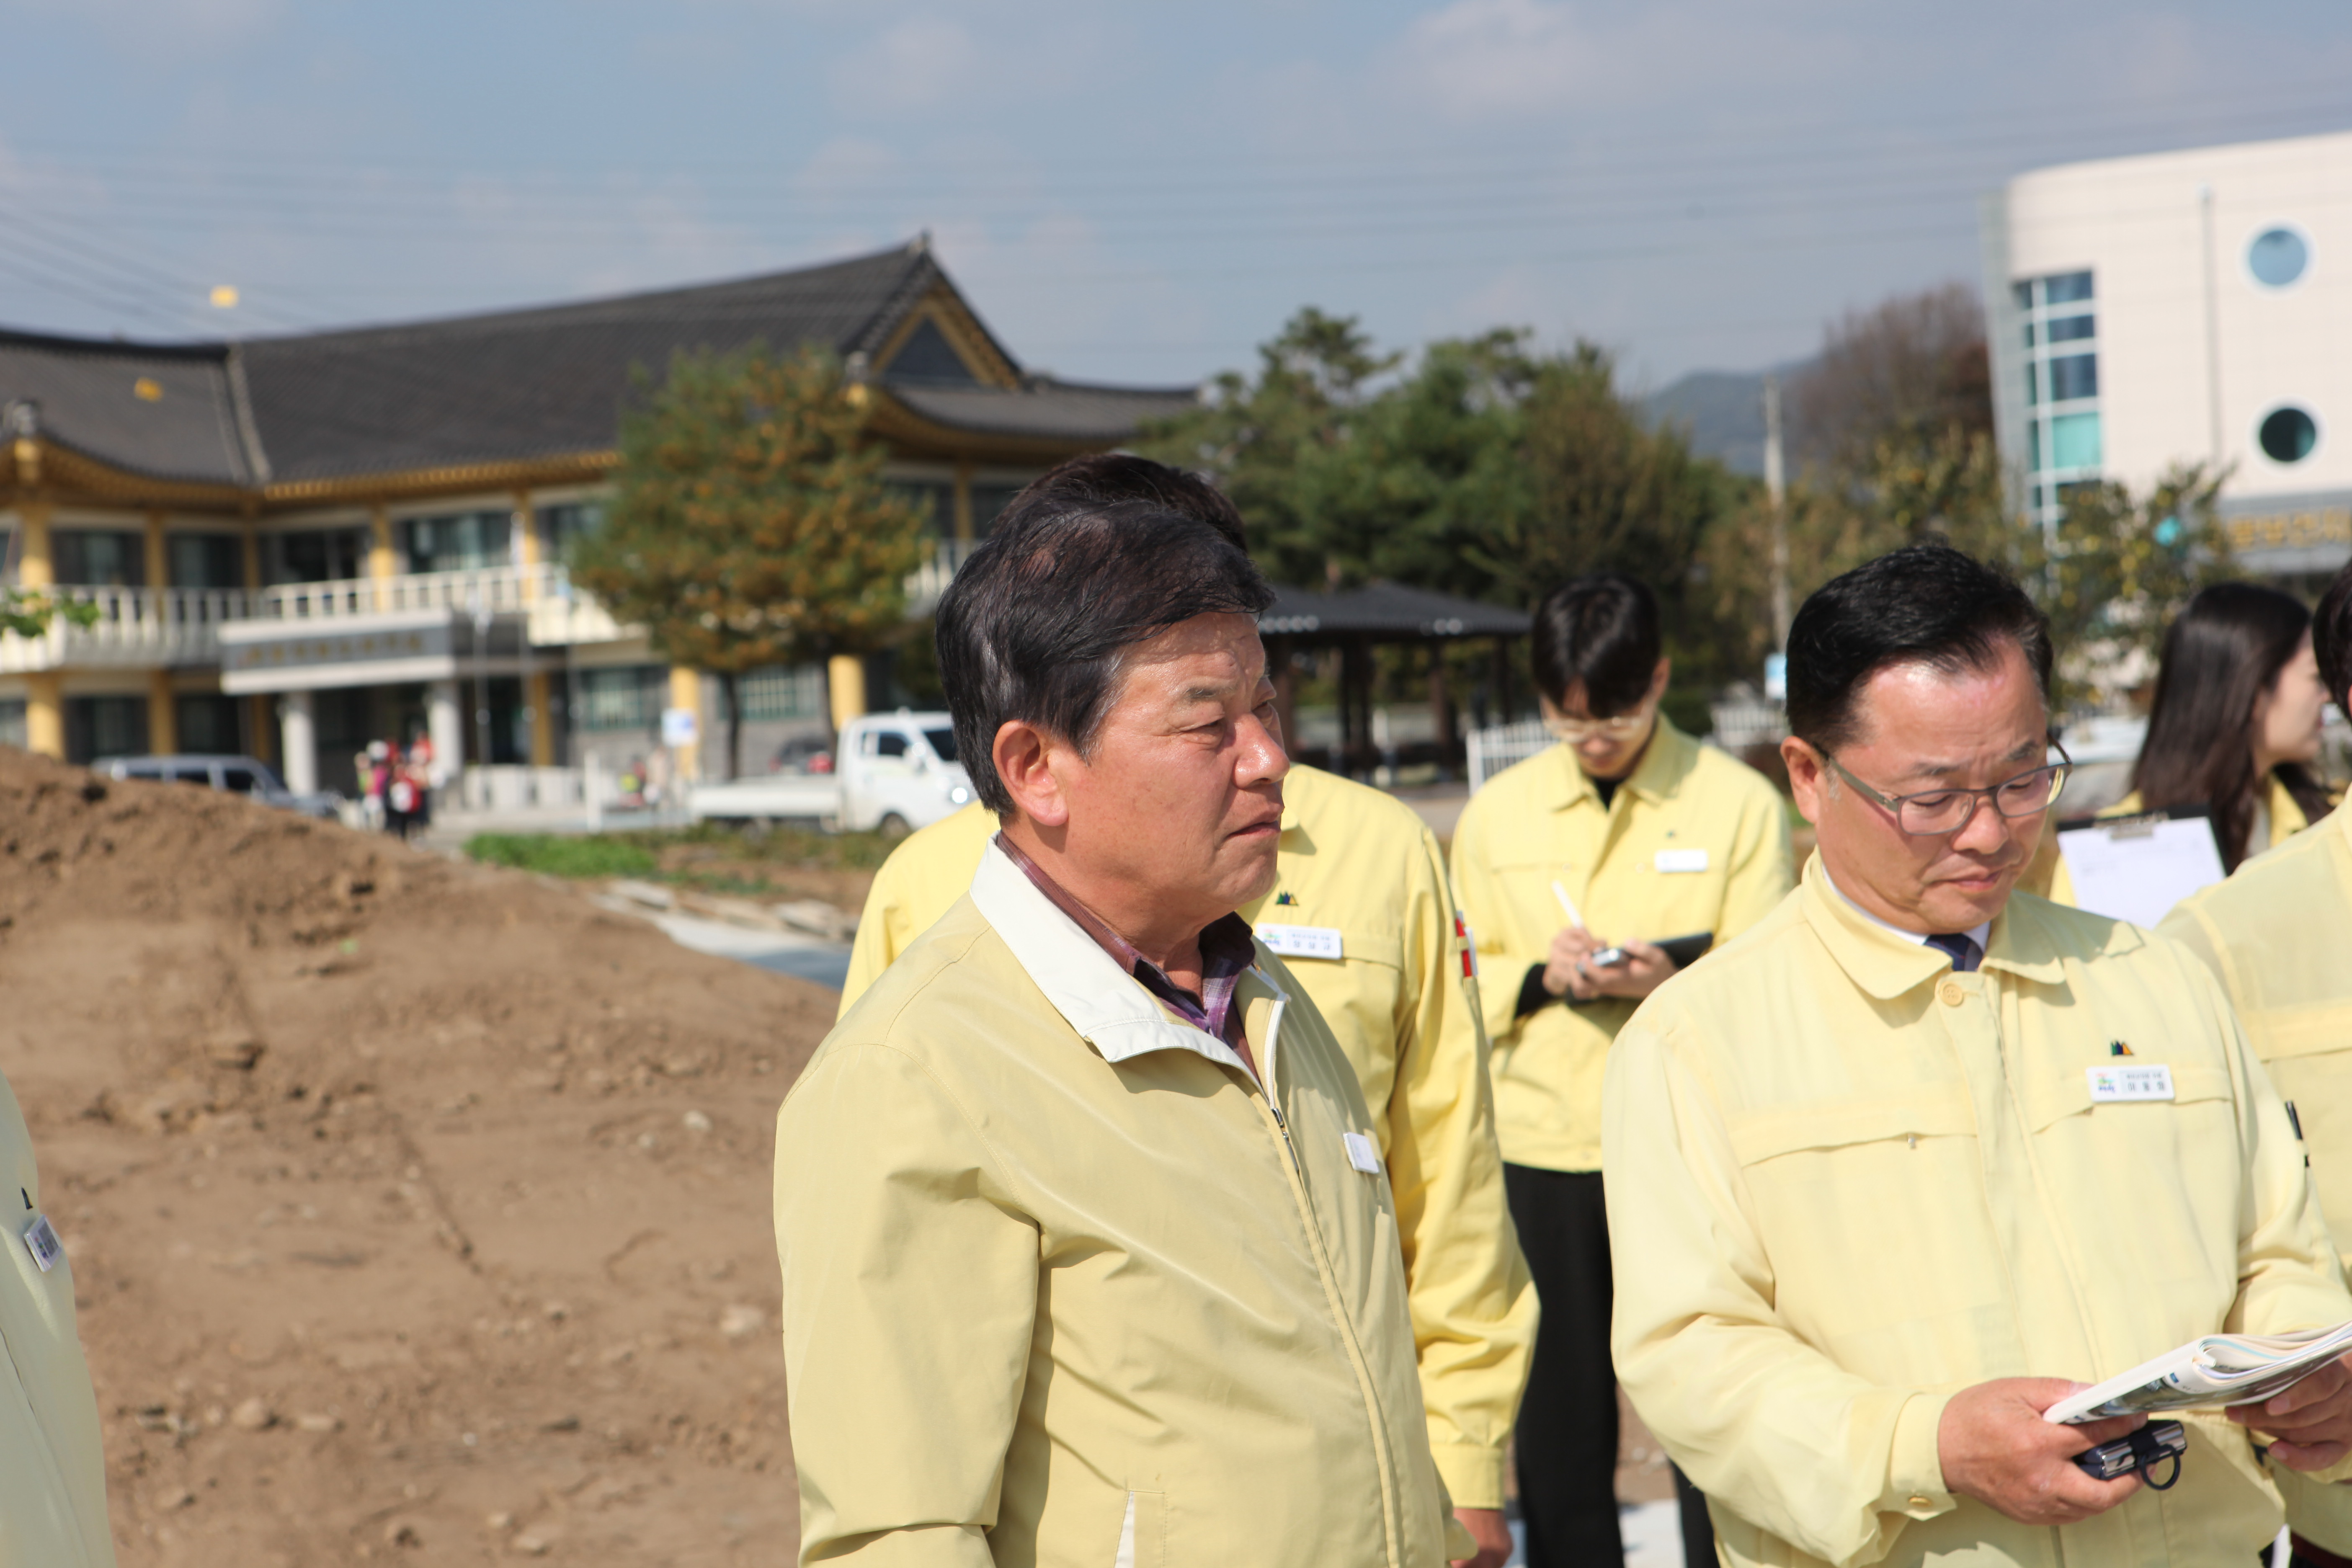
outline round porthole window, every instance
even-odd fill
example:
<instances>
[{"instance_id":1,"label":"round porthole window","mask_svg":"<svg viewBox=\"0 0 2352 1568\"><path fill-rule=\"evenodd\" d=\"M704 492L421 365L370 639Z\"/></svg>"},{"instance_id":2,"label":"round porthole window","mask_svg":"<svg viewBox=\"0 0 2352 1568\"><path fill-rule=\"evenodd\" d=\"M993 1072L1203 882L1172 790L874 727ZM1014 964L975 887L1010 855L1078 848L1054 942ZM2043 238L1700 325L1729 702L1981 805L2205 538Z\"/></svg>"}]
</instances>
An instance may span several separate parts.
<instances>
[{"instance_id":1,"label":"round porthole window","mask_svg":"<svg viewBox=\"0 0 2352 1568\"><path fill-rule=\"evenodd\" d=\"M2264 455L2282 465L2298 462L2309 455L2316 445L2317 426L2312 416L2301 407L2287 405L2273 410L2263 418L2258 428L2258 442Z\"/></svg>"},{"instance_id":2,"label":"round porthole window","mask_svg":"<svg viewBox=\"0 0 2352 1568\"><path fill-rule=\"evenodd\" d=\"M2253 238L2247 250L2247 267L2257 282L2273 289L2285 288L2298 281L2308 268L2312 248L2306 237L2294 227L2280 226L2265 228Z\"/></svg>"}]
</instances>

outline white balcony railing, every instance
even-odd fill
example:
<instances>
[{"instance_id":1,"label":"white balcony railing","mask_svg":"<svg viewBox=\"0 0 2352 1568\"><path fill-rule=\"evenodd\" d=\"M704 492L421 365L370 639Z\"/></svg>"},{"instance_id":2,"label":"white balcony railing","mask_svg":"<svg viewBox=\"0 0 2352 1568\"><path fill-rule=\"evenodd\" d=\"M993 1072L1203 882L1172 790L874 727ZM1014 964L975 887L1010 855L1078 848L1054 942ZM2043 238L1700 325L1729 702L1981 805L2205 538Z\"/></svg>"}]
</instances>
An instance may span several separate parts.
<instances>
[{"instance_id":1,"label":"white balcony railing","mask_svg":"<svg viewBox=\"0 0 2352 1568\"><path fill-rule=\"evenodd\" d=\"M257 590L63 586L54 590L60 598L97 605L100 619L88 628L58 619L38 638L0 633L0 673L23 673L63 668L149 668L215 662L219 658L218 627L226 623L256 619L289 619L333 623L416 611L528 615L530 642L543 647L609 642L633 636L591 595L574 586L561 565L545 564L289 584ZM909 574L906 584L909 616L927 616L973 546L968 542L940 541L932 559Z\"/></svg>"},{"instance_id":2,"label":"white balcony railing","mask_svg":"<svg viewBox=\"0 0 2352 1568\"><path fill-rule=\"evenodd\" d=\"M155 668L215 661L218 657L218 628L226 623L249 618L254 613L254 596L244 590L62 586L52 591L58 599L96 605L99 618L84 627L58 616L43 636L30 638L0 633L0 673L26 673L65 668Z\"/></svg>"}]
</instances>

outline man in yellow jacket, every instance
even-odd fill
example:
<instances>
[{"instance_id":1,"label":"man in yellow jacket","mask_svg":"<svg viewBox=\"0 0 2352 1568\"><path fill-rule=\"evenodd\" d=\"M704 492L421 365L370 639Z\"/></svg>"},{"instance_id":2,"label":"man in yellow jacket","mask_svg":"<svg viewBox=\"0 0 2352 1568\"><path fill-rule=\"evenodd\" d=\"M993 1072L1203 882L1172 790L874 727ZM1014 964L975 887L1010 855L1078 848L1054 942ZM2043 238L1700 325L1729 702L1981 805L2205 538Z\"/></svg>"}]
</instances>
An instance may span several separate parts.
<instances>
[{"instance_id":1,"label":"man in yellow jacket","mask_svg":"<svg viewBox=\"0 0 2352 1568\"><path fill-rule=\"evenodd\" d=\"M1458 1515L1479 1546L1478 1568L1499 1568L1512 1548L1503 1513L1506 1452L1535 1333L1537 1300L1510 1226L1496 1142L1476 988L1435 839L1410 807L1381 793L1294 763L1286 778L1275 883L1238 910L1284 963L1331 1028L1361 1085L1397 1205L1430 1445ZM977 803L911 836L877 873L861 918L840 1007L845 1017L896 959L970 889L998 826L994 815ZM1227 500L1202 480L1144 458L1118 455L1078 458L1037 481L1005 513L1007 521L1066 500L1153 499L1210 524L1240 546L1242 522Z\"/></svg>"},{"instance_id":2,"label":"man in yellow jacket","mask_svg":"<svg viewBox=\"0 0 2352 1568\"><path fill-rule=\"evenodd\" d=\"M791 1422L803 1500L802 1561L1065 1564L1264 1562L1431 1567L1469 1543L1453 1523L1422 1418L1395 1207L1357 1079L1311 1001L1237 914L1274 877L1286 767L1255 617L1272 597L1244 554L1198 520L1133 503L1035 511L996 531L962 569L938 610L938 640L961 756L1003 825L965 898L906 952L831 1034L779 1111L776 1202Z\"/></svg>"},{"instance_id":3,"label":"man in yellow jacket","mask_svg":"<svg viewBox=\"0 0 2352 1568\"><path fill-rule=\"evenodd\" d=\"M1748 934L1652 996L1616 1040L1603 1100L1611 1231L1621 1275L1613 1346L1625 1387L1646 1422L1708 1497L1725 1563L2243 1565L2280 1528L2281 1500L2257 1456L2332 1479L2352 1448L2352 1375L2337 1362L2258 1408L2188 1415L2189 1447L2169 1490L2087 1476L2073 1456L2142 1424L2139 1417L2061 1427L2042 1418L2056 1399L2207 1333L2285 1333L2352 1319L2291 1122L2210 976L2168 941L2014 891L2065 772L2046 763L2047 623L2007 576L1941 544L1899 550L1832 582L1806 601L1790 634L1787 760L1797 799L1820 837L1800 889Z\"/></svg>"},{"instance_id":4,"label":"man in yellow jacket","mask_svg":"<svg viewBox=\"0 0 2352 1568\"><path fill-rule=\"evenodd\" d=\"M1497 1124L1512 1212L1542 1300L1542 1319L1517 1439L1519 1488L1530 1568L1614 1563L1622 1557L1614 1486L1618 1403L1609 1352L1612 1278L1603 1203L1600 1089L1611 1042L1640 1000L1678 967L1658 942L1687 935L1725 942L1770 910L1790 886L1790 840L1783 800L1767 779L1723 752L1701 747L1657 713L1668 678L1654 596L1634 578L1609 572L1577 580L1547 597L1536 615L1534 674L1546 717L1564 742L1502 773L1468 802L1452 845L1455 885L1485 970L1484 1005L1495 1047ZM1702 1537L1704 1514L1685 1490L1684 1515L1694 1561L1712 1561ZM1601 962L1612 943L1629 955L1622 964Z\"/></svg>"},{"instance_id":5,"label":"man in yellow jacket","mask_svg":"<svg viewBox=\"0 0 2352 1568\"><path fill-rule=\"evenodd\" d=\"M0 1568L110 1568L115 1562L107 1508L100 1423L89 1376L76 1331L73 1280L69 1263L41 1204L41 1187L27 1129L5 1078L0 1078L0 1172L10 1217L0 1231Z\"/></svg>"},{"instance_id":6,"label":"man in yellow jacket","mask_svg":"<svg viewBox=\"0 0 2352 1568\"><path fill-rule=\"evenodd\" d=\"M2157 928L2197 955L2220 981L2247 1035L2296 1124L2338 1257L2352 1266L2352 810L2340 809L2279 847L2248 860L2228 879L2185 899ZM2303 1561L2317 1562L2313 1543L2341 1559L2352 1556L2352 1488L2308 1486L2291 1473L2279 1476ZM2322 677L2340 710L2352 711L2352 569L2347 567L2324 595L2315 617L2312 640Z\"/></svg>"}]
</instances>

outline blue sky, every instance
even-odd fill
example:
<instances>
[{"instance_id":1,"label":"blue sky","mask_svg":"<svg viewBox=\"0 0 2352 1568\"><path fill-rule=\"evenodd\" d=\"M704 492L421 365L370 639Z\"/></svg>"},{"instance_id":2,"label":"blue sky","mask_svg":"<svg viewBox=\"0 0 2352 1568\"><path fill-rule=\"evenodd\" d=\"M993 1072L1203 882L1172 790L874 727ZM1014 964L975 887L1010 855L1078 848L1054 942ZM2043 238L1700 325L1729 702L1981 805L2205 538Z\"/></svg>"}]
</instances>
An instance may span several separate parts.
<instances>
[{"instance_id":1,"label":"blue sky","mask_svg":"<svg viewBox=\"0 0 2352 1568\"><path fill-rule=\"evenodd\" d=\"M1510 323L1557 344L1584 334L1618 350L1635 384L1658 385L1691 367L1751 368L1809 352L1828 319L1895 291L1977 275L1976 194L2024 169L2084 157L2352 127L2352 9L2335 0L2211 4L1685 0L1268 1L1111 6L1055 0L904 5L896 0L0 0L0 324L165 338L384 321L743 274L881 247L929 228L944 261L1018 356L1066 376L1179 384L1237 364L1302 303L1355 315L1393 345ZM233 310L205 303L215 284L241 290Z\"/></svg>"}]
</instances>

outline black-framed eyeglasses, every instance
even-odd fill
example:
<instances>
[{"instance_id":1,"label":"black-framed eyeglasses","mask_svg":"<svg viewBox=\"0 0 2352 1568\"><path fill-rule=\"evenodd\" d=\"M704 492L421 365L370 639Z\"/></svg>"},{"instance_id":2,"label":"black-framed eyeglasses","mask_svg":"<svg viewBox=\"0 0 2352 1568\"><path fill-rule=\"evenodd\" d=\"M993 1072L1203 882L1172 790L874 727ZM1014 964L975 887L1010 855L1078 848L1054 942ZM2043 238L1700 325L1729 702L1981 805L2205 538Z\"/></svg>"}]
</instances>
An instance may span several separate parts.
<instances>
[{"instance_id":1,"label":"black-framed eyeglasses","mask_svg":"<svg viewBox=\"0 0 2352 1568\"><path fill-rule=\"evenodd\" d=\"M1901 831L1913 836L1948 836L1961 831L1971 821L1980 802L1989 804L2004 818L2025 817L2043 812L2059 797L2074 765L2061 745L2061 762L2034 768L1990 787L1979 789L1941 789L1890 797L1863 782L1826 752L1822 759L1862 795L1893 814Z\"/></svg>"}]
</instances>

